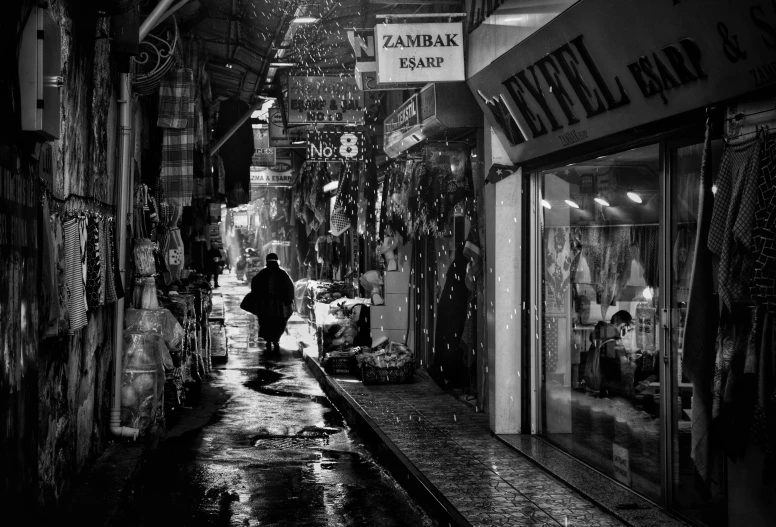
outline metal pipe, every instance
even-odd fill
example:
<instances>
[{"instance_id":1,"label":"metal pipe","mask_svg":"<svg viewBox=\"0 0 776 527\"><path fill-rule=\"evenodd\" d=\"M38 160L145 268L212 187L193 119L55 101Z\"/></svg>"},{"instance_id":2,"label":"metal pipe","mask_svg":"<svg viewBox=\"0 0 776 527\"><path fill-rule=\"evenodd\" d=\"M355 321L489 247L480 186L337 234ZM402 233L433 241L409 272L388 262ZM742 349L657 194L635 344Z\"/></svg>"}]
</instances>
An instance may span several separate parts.
<instances>
[{"instance_id":1,"label":"metal pipe","mask_svg":"<svg viewBox=\"0 0 776 527\"><path fill-rule=\"evenodd\" d=\"M152 28L148 31L155 29L158 26L178 10L190 1L188 0L182 0L176 4L162 15L154 24Z\"/></svg>"},{"instance_id":2,"label":"metal pipe","mask_svg":"<svg viewBox=\"0 0 776 527\"><path fill-rule=\"evenodd\" d=\"M121 132L121 163L119 170L117 209L117 235L119 266L119 275L123 285L125 282L125 274L127 222L126 221L130 197L128 181L129 180L131 127L129 78L128 74L120 74L120 91L119 104L123 105L119 114L119 128ZM123 348L124 298L120 298L116 301L114 324L114 348L115 352L114 367L114 383L113 404L110 415L110 431L114 436L123 437L130 437L136 440L139 434L139 430L135 428L123 427L120 422Z\"/></svg>"},{"instance_id":3,"label":"metal pipe","mask_svg":"<svg viewBox=\"0 0 776 527\"><path fill-rule=\"evenodd\" d=\"M174 1L175 0L160 0L160 1L149 16L142 23L139 30L139 40L142 41L147 37L151 30L155 27L157 22L164 14Z\"/></svg>"},{"instance_id":4,"label":"metal pipe","mask_svg":"<svg viewBox=\"0 0 776 527\"><path fill-rule=\"evenodd\" d=\"M261 109L265 99L260 97L258 101L254 103L244 115L239 119L235 123L221 138L219 138L211 149L210 155L215 155L216 153L235 132L250 118L254 111Z\"/></svg>"}]
</instances>

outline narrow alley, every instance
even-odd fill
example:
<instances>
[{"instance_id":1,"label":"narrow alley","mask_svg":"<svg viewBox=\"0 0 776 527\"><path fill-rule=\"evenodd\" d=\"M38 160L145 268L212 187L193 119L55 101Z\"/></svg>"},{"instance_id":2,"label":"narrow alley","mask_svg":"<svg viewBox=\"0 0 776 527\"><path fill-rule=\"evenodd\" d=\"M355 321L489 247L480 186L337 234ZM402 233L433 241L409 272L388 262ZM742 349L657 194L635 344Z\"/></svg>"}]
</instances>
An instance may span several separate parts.
<instances>
[{"instance_id":1,"label":"narrow alley","mask_svg":"<svg viewBox=\"0 0 776 527\"><path fill-rule=\"evenodd\" d=\"M216 365L193 405L210 411L187 414L169 424L168 437L144 464L142 475L133 482L134 497L123 504L118 525L232 526L315 525L346 526L367 525L382 526L431 525L430 520L385 471L370 456L357 436L349 430L339 412L331 404L297 352L297 340L291 335L307 331L307 324L295 317L289 322L289 332L281 340L282 353L266 354L264 342L257 339L257 319L239 308L240 301L250 288L226 274L214 296L223 296L228 361Z\"/></svg>"}]
</instances>

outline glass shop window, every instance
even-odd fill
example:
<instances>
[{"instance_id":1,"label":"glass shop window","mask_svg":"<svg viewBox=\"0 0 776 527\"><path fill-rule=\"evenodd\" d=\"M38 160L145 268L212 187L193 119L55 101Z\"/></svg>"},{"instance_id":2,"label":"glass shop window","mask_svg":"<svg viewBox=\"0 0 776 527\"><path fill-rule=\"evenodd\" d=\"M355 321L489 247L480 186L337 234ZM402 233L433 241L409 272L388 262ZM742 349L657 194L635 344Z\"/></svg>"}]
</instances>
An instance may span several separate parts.
<instances>
[{"instance_id":1,"label":"glass shop window","mask_svg":"<svg viewBox=\"0 0 776 527\"><path fill-rule=\"evenodd\" d=\"M659 223L661 212L660 182L662 175L658 145L651 145L540 173L541 205L541 268L544 312L542 322L543 434L548 440L606 474L654 500L661 499L660 416L660 383L658 363Z\"/></svg>"}]
</instances>

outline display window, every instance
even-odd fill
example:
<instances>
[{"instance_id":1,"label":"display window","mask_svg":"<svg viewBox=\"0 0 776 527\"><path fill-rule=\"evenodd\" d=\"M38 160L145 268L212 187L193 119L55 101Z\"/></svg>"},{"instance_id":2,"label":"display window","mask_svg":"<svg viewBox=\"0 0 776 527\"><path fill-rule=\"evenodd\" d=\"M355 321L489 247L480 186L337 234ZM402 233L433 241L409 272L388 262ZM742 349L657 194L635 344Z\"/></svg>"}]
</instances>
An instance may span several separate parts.
<instances>
[{"instance_id":1,"label":"display window","mask_svg":"<svg viewBox=\"0 0 776 527\"><path fill-rule=\"evenodd\" d=\"M661 490L660 463L660 370L658 366L659 339L656 333L658 307L661 290L659 267L660 220L662 209L660 145L650 145L539 173L541 246L539 270L543 273L542 363L542 399L543 436L581 460L649 497L659 499Z\"/></svg>"},{"instance_id":2,"label":"display window","mask_svg":"<svg viewBox=\"0 0 776 527\"><path fill-rule=\"evenodd\" d=\"M769 272L775 180L770 174L774 137L765 129L734 139L671 139L531 174L536 208L531 282L539 310L533 359L540 397L534 401L536 431L552 444L638 493L703 526L732 526L742 514L756 525L768 524L775 510L758 498L776 489L768 476L773 466L774 380L774 334L770 301L776 274Z\"/></svg>"}]
</instances>

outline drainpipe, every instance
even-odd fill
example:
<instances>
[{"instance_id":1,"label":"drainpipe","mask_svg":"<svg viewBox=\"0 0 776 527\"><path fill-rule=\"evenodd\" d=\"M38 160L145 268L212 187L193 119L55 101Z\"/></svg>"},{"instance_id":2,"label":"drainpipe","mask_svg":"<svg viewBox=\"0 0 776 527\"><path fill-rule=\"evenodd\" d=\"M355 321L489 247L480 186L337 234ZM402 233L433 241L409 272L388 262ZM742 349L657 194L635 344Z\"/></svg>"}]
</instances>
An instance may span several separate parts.
<instances>
[{"instance_id":1,"label":"drainpipe","mask_svg":"<svg viewBox=\"0 0 776 527\"><path fill-rule=\"evenodd\" d=\"M126 271L125 266L127 245L126 241L127 229L128 201L130 197L129 181L131 124L129 78L128 74L120 74L120 95L118 103L122 105L119 115L119 128L121 132L121 160L118 185L119 190L117 220L118 230L117 234L119 265L119 273L122 283L125 284ZM110 431L113 436L136 439L139 434L139 429L121 426L120 420L122 377L124 309L124 298L117 299L114 324L115 331L114 340L115 357L114 362L114 383L113 406L110 413Z\"/></svg>"},{"instance_id":2,"label":"drainpipe","mask_svg":"<svg viewBox=\"0 0 776 527\"><path fill-rule=\"evenodd\" d=\"M259 96L259 98L241 118L237 120L231 128L220 138L219 138L211 149L210 154L211 156L215 154L236 131L250 118L254 111L261 109L261 108L266 98Z\"/></svg>"}]
</instances>

